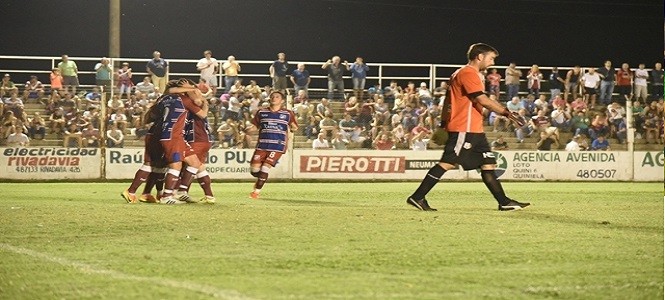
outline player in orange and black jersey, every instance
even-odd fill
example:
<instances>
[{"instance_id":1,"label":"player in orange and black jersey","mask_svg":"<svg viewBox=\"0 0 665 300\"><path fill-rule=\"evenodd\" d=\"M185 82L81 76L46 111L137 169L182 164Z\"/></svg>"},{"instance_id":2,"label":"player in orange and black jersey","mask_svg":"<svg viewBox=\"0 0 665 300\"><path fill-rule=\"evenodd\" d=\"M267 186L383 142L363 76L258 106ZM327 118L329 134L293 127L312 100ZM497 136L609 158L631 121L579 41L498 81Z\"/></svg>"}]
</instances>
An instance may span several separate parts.
<instances>
[{"instance_id":1,"label":"player in orange and black jersey","mask_svg":"<svg viewBox=\"0 0 665 300\"><path fill-rule=\"evenodd\" d=\"M450 79L448 95L445 100L442 125L448 133L448 138L440 162L431 168L416 191L407 199L407 203L421 210L432 211L437 210L430 207L424 196L434 187L446 171L456 168L459 164L466 170L479 169L483 181L498 203L498 210L513 210L525 208L530 203L521 203L507 197L494 171L496 167L496 160L483 131L483 108L496 112L510 119L521 127L525 121L516 113L512 113L505 107L483 93L484 89L483 76L480 72L495 64L494 60L498 55L498 51L487 44L472 44L467 53L468 64L454 72Z\"/></svg>"}]
</instances>

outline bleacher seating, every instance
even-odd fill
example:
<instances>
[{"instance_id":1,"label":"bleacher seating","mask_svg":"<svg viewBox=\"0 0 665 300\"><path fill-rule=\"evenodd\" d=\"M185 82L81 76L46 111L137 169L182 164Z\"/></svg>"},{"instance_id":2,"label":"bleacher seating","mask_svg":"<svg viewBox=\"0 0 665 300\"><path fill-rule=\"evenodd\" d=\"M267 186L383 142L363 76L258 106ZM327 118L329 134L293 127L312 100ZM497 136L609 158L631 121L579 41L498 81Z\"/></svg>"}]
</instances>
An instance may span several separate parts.
<instances>
[{"instance_id":1,"label":"bleacher seating","mask_svg":"<svg viewBox=\"0 0 665 300\"><path fill-rule=\"evenodd\" d=\"M507 132L492 132L492 126L485 126L485 130L487 137L490 142L496 139L500 133L504 138L511 150L536 150L537 137L535 135L527 139L522 143L518 143L513 133ZM49 134L47 129L47 133L43 140L31 140L31 146L61 147L63 144L63 139L55 134ZM294 136L293 147L306 149L311 148L312 144L304 135L300 129ZM655 144L646 144L645 139L635 139L635 150L641 151L654 150L658 151L663 149L663 145ZM125 130L125 147L143 147L143 141L130 134L130 129ZM43 105L32 101L25 104L25 110L28 116L32 115L35 112L43 112ZM343 112L343 102L330 102L335 114L335 120L341 119ZM611 149L620 151L627 150L627 144L619 144L616 139L610 139ZM565 147L565 143L572 138L572 133L568 132L562 132L560 149L561 150ZM252 136L253 141L250 146L254 146L256 142L256 136ZM305 126L304 122L300 122L301 129ZM315 106L319 101L311 101ZM209 117L211 124L213 119ZM47 118L47 128L49 126ZM352 149L355 145L350 145Z\"/></svg>"}]
</instances>

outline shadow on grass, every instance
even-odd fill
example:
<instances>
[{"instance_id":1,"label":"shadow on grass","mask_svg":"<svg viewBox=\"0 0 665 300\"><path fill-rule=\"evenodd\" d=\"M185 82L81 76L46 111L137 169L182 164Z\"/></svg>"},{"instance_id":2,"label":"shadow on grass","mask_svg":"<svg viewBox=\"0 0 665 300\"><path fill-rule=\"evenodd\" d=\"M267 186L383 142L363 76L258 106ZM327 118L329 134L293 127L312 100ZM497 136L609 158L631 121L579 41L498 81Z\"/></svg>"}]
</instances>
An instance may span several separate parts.
<instances>
[{"instance_id":1,"label":"shadow on grass","mask_svg":"<svg viewBox=\"0 0 665 300\"><path fill-rule=\"evenodd\" d=\"M500 212L504 214L512 214L511 216L515 218L544 221L561 224L566 224L579 225L587 227L632 231L643 233L647 232L652 233L657 233L661 234L664 232L663 227L656 226L636 225L630 225L618 224L610 219L606 220L600 220L584 218L579 218L567 215L549 214L530 211L528 208L523 211L514 211ZM457 212L461 214L467 214L478 215L482 213L465 211L467 212Z\"/></svg>"}]
</instances>

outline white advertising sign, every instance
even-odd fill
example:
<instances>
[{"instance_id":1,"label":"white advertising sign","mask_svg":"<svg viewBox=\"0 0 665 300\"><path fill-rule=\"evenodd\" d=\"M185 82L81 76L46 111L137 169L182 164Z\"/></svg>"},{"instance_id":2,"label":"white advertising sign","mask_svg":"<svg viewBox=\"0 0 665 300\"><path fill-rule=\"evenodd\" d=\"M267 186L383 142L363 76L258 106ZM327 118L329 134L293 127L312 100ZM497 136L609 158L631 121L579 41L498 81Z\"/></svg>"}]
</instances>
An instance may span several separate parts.
<instances>
[{"instance_id":1,"label":"white advertising sign","mask_svg":"<svg viewBox=\"0 0 665 300\"><path fill-rule=\"evenodd\" d=\"M497 174L500 180L542 181L553 180L576 181L618 181L631 180L632 176L631 154L627 152L588 151L582 152L542 151L502 151L494 152L497 160ZM469 172L469 178L480 179L479 172Z\"/></svg>"},{"instance_id":2,"label":"white advertising sign","mask_svg":"<svg viewBox=\"0 0 665 300\"><path fill-rule=\"evenodd\" d=\"M664 151L658 152L650 151L652 152L635 152L634 167L634 181L664 181L664 167L665 153Z\"/></svg>"},{"instance_id":3,"label":"white advertising sign","mask_svg":"<svg viewBox=\"0 0 665 300\"><path fill-rule=\"evenodd\" d=\"M211 149L207 159L206 168L212 179L253 179L250 173L250 163L254 149ZM113 148L106 150L106 178L111 179L132 179L136 171L143 164L143 149L137 148ZM281 158L277 166L270 171L270 178L289 178L289 173L290 159L286 153Z\"/></svg>"},{"instance_id":4,"label":"white advertising sign","mask_svg":"<svg viewBox=\"0 0 665 300\"><path fill-rule=\"evenodd\" d=\"M62 148L32 147L30 148L0 148L0 178L5 179L28 179L47 180L70 179L93 179L101 177L100 164L101 166L101 159L100 150L95 148Z\"/></svg>"},{"instance_id":5,"label":"white advertising sign","mask_svg":"<svg viewBox=\"0 0 665 300\"><path fill-rule=\"evenodd\" d=\"M371 150L350 150L346 151L326 150L304 150L294 149L293 154L293 178L327 179L422 179L430 168L439 161L442 151L424 151L402 150L393 151ZM467 179L466 172L454 170L445 173L444 179Z\"/></svg>"}]
</instances>

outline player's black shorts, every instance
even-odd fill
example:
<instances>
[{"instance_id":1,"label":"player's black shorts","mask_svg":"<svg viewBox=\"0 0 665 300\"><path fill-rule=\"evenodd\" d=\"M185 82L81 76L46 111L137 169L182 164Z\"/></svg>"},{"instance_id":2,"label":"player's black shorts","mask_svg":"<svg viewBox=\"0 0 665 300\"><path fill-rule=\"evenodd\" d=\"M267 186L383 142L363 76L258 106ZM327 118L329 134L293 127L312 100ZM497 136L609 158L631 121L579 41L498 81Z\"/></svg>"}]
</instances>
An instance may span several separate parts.
<instances>
[{"instance_id":1,"label":"player's black shorts","mask_svg":"<svg viewBox=\"0 0 665 300\"><path fill-rule=\"evenodd\" d=\"M464 170L471 170L480 168L483 165L496 165L496 159L484 133L467 133L449 132L449 138L444 148L444 152L441 158L440 162L442 162L454 165L461 165Z\"/></svg>"}]
</instances>

